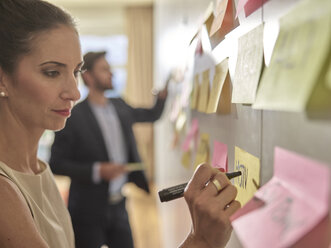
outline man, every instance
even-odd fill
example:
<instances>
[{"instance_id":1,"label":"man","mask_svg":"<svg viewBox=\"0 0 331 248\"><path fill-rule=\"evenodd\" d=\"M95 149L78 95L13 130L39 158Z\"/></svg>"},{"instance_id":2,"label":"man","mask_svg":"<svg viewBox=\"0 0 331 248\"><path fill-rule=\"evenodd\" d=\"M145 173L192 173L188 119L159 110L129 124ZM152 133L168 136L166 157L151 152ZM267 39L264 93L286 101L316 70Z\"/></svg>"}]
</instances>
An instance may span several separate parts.
<instances>
[{"instance_id":1,"label":"man","mask_svg":"<svg viewBox=\"0 0 331 248\"><path fill-rule=\"evenodd\" d=\"M127 182L132 182L145 191L149 192L148 184L143 171L126 173L124 164L141 161L137 149L132 126L135 122L153 122L159 119L162 113L167 93L166 88L159 93L155 105L151 109L137 108L130 107L122 98L106 98L104 94L105 90L112 89L112 75L110 67L105 58L105 52L89 52L84 56L83 81L89 89L88 98L75 106L65 128L61 131L56 133L54 142L51 151L50 165L54 173L69 176L71 181L68 206L72 219L75 234L76 248L96 248L106 244L112 248L133 248L133 242L127 212L125 206L125 198L121 193L122 186Z\"/></svg>"}]
</instances>

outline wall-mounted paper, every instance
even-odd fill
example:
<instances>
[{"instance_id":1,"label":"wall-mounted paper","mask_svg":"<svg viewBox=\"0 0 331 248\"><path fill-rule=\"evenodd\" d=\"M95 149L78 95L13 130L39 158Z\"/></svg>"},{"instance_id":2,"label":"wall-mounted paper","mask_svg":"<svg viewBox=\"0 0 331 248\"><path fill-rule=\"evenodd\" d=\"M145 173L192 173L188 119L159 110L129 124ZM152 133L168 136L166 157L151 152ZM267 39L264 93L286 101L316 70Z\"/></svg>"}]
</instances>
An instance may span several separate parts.
<instances>
[{"instance_id":1,"label":"wall-mounted paper","mask_svg":"<svg viewBox=\"0 0 331 248\"><path fill-rule=\"evenodd\" d=\"M208 34L211 30L212 24L213 24L214 18L213 12L211 12L207 18L204 23L206 27Z\"/></svg>"},{"instance_id":2,"label":"wall-mounted paper","mask_svg":"<svg viewBox=\"0 0 331 248\"><path fill-rule=\"evenodd\" d=\"M196 74L194 77L193 85L192 90L191 105L191 109L196 109L198 105L199 95L200 84L199 81L199 74Z\"/></svg>"},{"instance_id":3,"label":"wall-mounted paper","mask_svg":"<svg viewBox=\"0 0 331 248\"><path fill-rule=\"evenodd\" d=\"M128 163L125 168L127 170L125 171L131 172L135 171L144 170L145 168L144 164L139 162L137 163Z\"/></svg>"},{"instance_id":4,"label":"wall-mounted paper","mask_svg":"<svg viewBox=\"0 0 331 248\"><path fill-rule=\"evenodd\" d=\"M209 34L210 37L214 37L218 39L218 41L220 41L224 39L225 35L229 33L234 27L233 1L231 0L219 0L216 6L215 13L215 14L211 28Z\"/></svg>"},{"instance_id":5,"label":"wall-mounted paper","mask_svg":"<svg viewBox=\"0 0 331 248\"><path fill-rule=\"evenodd\" d=\"M178 132L178 133L182 132L183 129L186 123L187 117L186 112L181 112L178 116L178 117L176 121L175 128L176 132Z\"/></svg>"},{"instance_id":6,"label":"wall-mounted paper","mask_svg":"<svg viewBox=\"0 0 331 248\"><path fill-rule=\"evenodd\" d=\"M191 151L190 149L188 150L184 152L183 152L182 156L181 161L182 166L187 169L191 166Z\"/></svg>"},{"instance_id":7,"label":"wall-mounted paper","mask_svg":"<svg viewBox=\"0 0 331 248\"><path fill-rule=\"evenodd\" d=\"M192 141L196 144L197 134L198 136L199 126L198 121L197 119L193 119L191 123L191 126L189 131L181 147L183 151L188 151L190 148Z\"/></svg>"},{"instance_id":8,"label":"wall-mounted paper","mask_svg":"<svg viewBox=\"0 0 331 248\"><path fill-rule=\"evenodd\" d=\"M207 108L206 112L209 113L214 113L218 112L225 113L229 113L231 109L230 92L230 84L228 74L228 59L225 59L215 67L215 73L213 81Z\"/></svg>"},{"instance_id":9,"label":"wall-mounted paper","mask_svg":"<svg viewBox=\"0 0 331 248\"><path fill-rule=\"evenodd\" d=\"M238 200L241 204L243 206L251 199L258 188L257 188L260 184L260 160L256 157L245 151L236 146L235 149L235 158L234 171L241 171L242 175L234 179L234 184L237 188L238 192L236 200Z\"/></svg>"},{"instance_id":10,"label":"wall-mounted paper","mask_svg":"<svg viewBox=\"0 0 331 248\"><path fill-rule=\"evenodd\" d=\"M246 34L239 38L238 43L238 55L233 85L232 102L235 103L239 103L250 104L254 103L257 89L261 72L263 61L263 25L258 26Z\"/></svg>"},{"instance_id":11,"label":"wall-mounted paper","mask_svg":"<svg viewBox=\"0 0 331 248\"><path fill-rule=\"evenodd\" d=\"M325 64L330 53L331 31L330 27L331 19L330 0L317 0L315 1L303 1L292 11L280 20L280 32L274 50L269 67L264 70L258 91L256 101L253 107L260 109L265 109L291 111L304 111L308 106L309 101L314 102L313 97L320 101L319 93L312 95L314 88L321 84L326 84L320 78L323 66ZM331 96L325 99L325 110L329 107Z\"/></svg>"},{"instance_id":12,"label":"wall-mounted paper","mask_svg":"<svg viewBox=\"0 0 331 248\"><path fill-rule=\"evenodd\" d=\"M195 169L199 164L204 163L209 163L209 155L210 151L209 144L209 134L205 133L203 133L200 135L200 139L196 156L194 164Z\"/></svg>"},{"instance_id":13,"label":"wall-mounted paper","mask_svg":"<svg viewBox=\"0 0 331 248\"><path fill-rule=\"evenodd\" d=\"M203 24L206 25L206 29L210 29L211 26L214 18L213 12L214 6L213 2L210 2L204 13L203 18L200 25L201 25L198 29L198 30L192 37L189 44L191 45L191 44L194 40L195 39L199 36L200 36L201 28Z\"/></svg>"},{"instance_id":14,"label":"wall-mounted paper","mask_svg":"<svg viewBox=\"0 0 331 248\"><path fill-rule=\"evenodd\" d=\"M289 151L276 147L274 157L274 175L272 179L258 191L250 202L232 216L232 224L236 232L244 247L251 248L278 247L328 247L323 243L329 236L328 228L319 228L318 234L308 236L309 232L316 228L325 226L318 226L324 218L326 218L329 211L329 200L330 170L327 165L318 162ZM306 235L304 242L298 241ZM300 245L292 246L299 243Z\"/></svg>"},{"instance_id":15,"label":"wall-mounted paper","mask_svg":"<svg viewBox=\"0 0 331 248\"><path fill-rule=\"evenodd\" d=\"M328 68L326 67L322 69L320 77L317 80L317 82L312 92L307 104L306 109L308 113L308 115L314 116L314 113L318 115L320 113L322 117L324 112L326 115L324 116L330 116L331 112L331 91L330 84L328 81Z\"/></svg>"},{"instance_id":16,"label":"wall-mounted paper","mask_svg":"<svg viewBox=\"0 0 331 248\"><path fill-rule=\"evenodd\" d=\"M226 144L216 141L214 141L213 154L212 162L211 165L216 168L223 170L223 172L227 172L228 170L228 149Z\"/></svg>"},{"instance_id":17,"label":"wall-mounted paper","mask_svg":"<svg viewBox=\"0 0 331 248\"><path fill-rule=\"evenodd\" d=\"M209 71L210 71L209 69L203 72L203 80L201 86L200 84L199 97L197 110L201 112L206 112L209 98L210 90L210 86Z\"/></svg>"},{"instance_id":18,"label":"wall-mounted paper","mask_svg":"<svg viewBox=\"0 0 331 248\"><path fill-rule=\"evenodd\" d=\"M328 70L326 76L326 85L330 91L331 89L331 60L329 63Z\"/></svg>"},{"instance_id":19,"label":"wall-mounted paper","mask_svg":"<svg viewBox=\"0 0 331 248\"><path fill-rule=\"evenodd\" d=\"M236 16L237 17L240 12L244 9L245 15L247 17L253 13L256 10L261 7L264 3L268 1L269 0L239 0L237 7Z\"/></svg>"}]
</instances>

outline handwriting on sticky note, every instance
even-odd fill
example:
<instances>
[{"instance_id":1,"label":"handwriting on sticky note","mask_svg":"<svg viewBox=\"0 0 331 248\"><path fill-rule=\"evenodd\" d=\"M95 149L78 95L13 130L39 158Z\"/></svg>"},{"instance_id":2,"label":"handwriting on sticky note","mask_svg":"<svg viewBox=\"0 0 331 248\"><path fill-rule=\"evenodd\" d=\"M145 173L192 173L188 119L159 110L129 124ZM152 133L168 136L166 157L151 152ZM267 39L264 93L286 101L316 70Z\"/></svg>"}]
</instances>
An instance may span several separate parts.
<instances>
[{"instance_id":1,"label":"handwriting on sticky note","mask_svg":"<svg viewBox=\"0 0 331 248\"><path fill-rule=\"evenodd\" d=\"M242 163L241 165L239 160L237 160L235 166L235 171L241 171L242 174L241 177L236 178L236 185L243 189L246 189L247 187L248 170L248 168L244 165Z\"/></svg>"},{"instance_id":2,"label":"handwriting on sticky note","mask_svg":"<svg viewBox=\"0 0 331 248\"><path fill-rule=\"evenodd\" d=\"M252 198L254 194L257 190L256 184L260 184L260 160L256 157L243 150L238 147L235 147L235 160L234 171L241 171L242 176L238 177L234 179L234 185L237 187L238 193L236 198L241 204L243 206Z\"/></svg>"},{"instance_id":3,"label":"handwriting on sticky note","mask_svg":"<svg viewBox=\"0 0 331 248\"><path fill-rule=\"evenodd\" d=\"M257 88L261 72L263 60L263 25L258 26L246 34L239 38L238 43L238 55L234 79L233 85L232 102L235 103L241 103L250 104L254 103L256 95Z\"/></svg>"}]
</instances>

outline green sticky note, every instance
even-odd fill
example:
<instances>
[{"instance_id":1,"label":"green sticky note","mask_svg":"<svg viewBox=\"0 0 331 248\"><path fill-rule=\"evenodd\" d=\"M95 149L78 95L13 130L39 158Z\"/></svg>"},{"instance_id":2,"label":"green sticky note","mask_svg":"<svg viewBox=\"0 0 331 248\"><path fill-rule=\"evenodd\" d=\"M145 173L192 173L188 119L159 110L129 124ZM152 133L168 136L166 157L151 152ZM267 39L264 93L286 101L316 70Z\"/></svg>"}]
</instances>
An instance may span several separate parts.
<instances>
[{"instance_id":1,"label":"green sticky note","mask_svg":"<svg viewBox=\"0 0 331 248\"><path fill-rule=\"evenodd\" d=\"M255 102L257 87L259 82L263 61L263 25L261 24L246 34L239 38L238 43L238 55L233 85L232 102L235 103L251 104Z\"/></svg>"},{"instance_id":2,"label":"green sticky note","mask_svg":"<svg viewBox=\"0 0 331 248\"><path fill-rule=\"evenodd\" d=\"M322 98L318 99L322 93L320 89L315 92L316 88L321 88L319 84L325 85L325 81L320 80L321 76L325 72L324 68L330 53L331 31L331 0L318 0L312 1L302 1L296 8L280 20L280 32L274 50L269 67L264 70L258 91L256 101L253 106L253 108L290 111L303 111L307 109L309 104L314 104L320 108L324 105L329 105L328 101L321 102ZM318 101L317 105L314 101Z\"/></svg>"}]
</instances>

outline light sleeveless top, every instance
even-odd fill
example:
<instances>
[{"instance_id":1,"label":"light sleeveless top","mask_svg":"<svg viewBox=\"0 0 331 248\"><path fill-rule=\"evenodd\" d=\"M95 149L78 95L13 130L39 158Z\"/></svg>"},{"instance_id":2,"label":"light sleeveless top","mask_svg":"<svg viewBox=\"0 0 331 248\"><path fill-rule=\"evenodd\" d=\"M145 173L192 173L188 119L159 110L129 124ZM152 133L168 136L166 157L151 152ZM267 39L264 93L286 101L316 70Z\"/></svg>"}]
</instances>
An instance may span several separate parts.
<instances>
[{"instance_id":1,"label":"light sleeveless top","mask_svg":"<svg viewBox=\"0 0 331 248\"><path fill-rule=\"evenodd\" d=\"M40 174L34 175L19 172L10 168L2 162L0 160L0 175L4 176L12 181L18 187L25 199L29 207L34 220L34 222L41 236L51 248L74 248L74 235L70 216L57 188L53 175L48 164L39 161L44 167L44 169Z\"/></svg>"}]
</instances>

